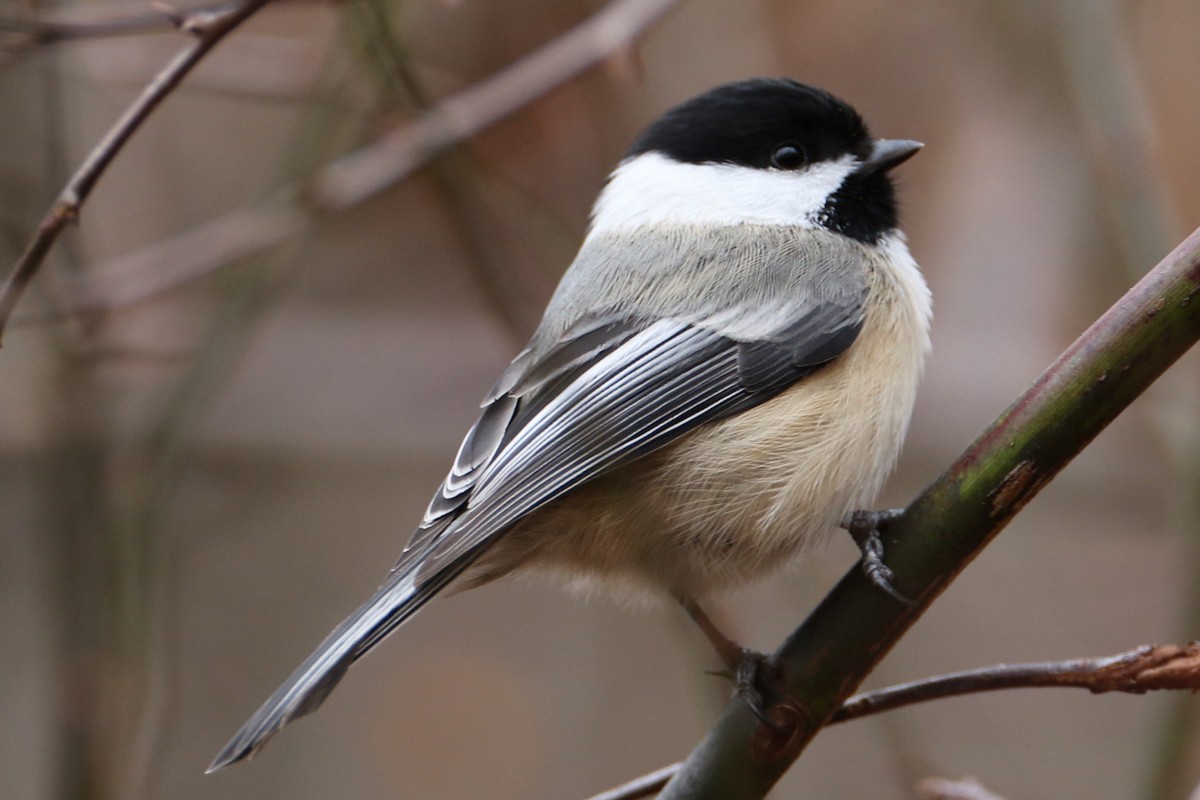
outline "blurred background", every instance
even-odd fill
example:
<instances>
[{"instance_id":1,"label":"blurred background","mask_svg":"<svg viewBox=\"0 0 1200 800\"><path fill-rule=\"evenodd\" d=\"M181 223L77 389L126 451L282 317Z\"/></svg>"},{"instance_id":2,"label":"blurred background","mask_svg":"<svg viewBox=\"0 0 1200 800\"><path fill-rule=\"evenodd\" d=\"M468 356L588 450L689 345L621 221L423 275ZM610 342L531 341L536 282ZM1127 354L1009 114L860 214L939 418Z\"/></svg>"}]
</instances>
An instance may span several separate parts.
<instances>
[{"instance_id":1,"label":"blurred background","mask_svg":"<svg viewBox=\"0 0 1200 800\"><path fill-rule=\"evenodd\" d=\"M491 382L524 341L584 231L590 202L639 128L670 105L718 83L753 75L786 75L827 88L856 105L879 136L922 139L927 148L898 172L905 230L935 294L934 348L902 464L878 505L902 505L931 479L1097 315L1200 222L1200 5L1193 0L744 0L682 0L651 20L645 3L562 0L278 0L220 45L138 133L104 177L23 301L0 356L0 794L14 800L140 798L583 798L687 755L728 696L707 645L676 609L640 611L572 596L533 578L439 599L360 665L318 714L292 726L251 763L203 776L218 748L331 628L378 584L407 539ZM1144 643L1200 639L1200 380L1189 356L1065 471L960 578L871 677L872 686L999 662L1106 655ZM911 798L919 777L973 775L1004 798L1187 798L1200 779L1199 700L1191 696L1098 696L1068 690L1028 690L933 703L826 730L776 790L775 797ZM156 71L189 42L148 3L2 1L0 12L0 265L11 266L69 175ZM639 24L601 44L583 73L540 64L547 91L410 175L366 192L361 172L334 204L327 168L562 37L605 8ZM720 617L747 644L770 651L856 560L842 535L796 568L726 599ZM81 23L142 19L127 35L39 42L21 19Z\"/></svg>"}]
</instances>

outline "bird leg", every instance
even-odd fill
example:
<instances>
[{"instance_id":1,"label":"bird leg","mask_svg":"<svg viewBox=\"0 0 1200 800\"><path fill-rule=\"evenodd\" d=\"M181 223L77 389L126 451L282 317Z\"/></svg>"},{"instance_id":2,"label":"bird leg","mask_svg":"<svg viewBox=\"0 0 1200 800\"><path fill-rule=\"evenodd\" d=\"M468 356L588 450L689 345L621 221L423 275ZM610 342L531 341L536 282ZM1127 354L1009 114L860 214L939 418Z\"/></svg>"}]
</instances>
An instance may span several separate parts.
<instances>
[{"instance_id":1,"label":"bird leg","mask_svg":"<svg viewBox=\"0 0 1200 800\"><path fill-rule=\"evenodd\" d=\"M708 639L727 668L726 672L718 673L732 679L736 692L755 716L765 725L780 732L780 725L768 715L759 685L760 680L769 678L771 664L768 656L741 646L724 634L701 607L693 600L680 598L681 605Z\"/></svg>"},{"instance_id":2,"label":"bird leg","mask_svg":"<svg viewBox=\"0 0 1200 800\"><path fill-rule=\"evenodd\" d=\"M914 605L913 601L901 594L892 584L894 573L883 561L884 549L880 531L904 513L904 509L888 509L880 511L855 511L845 515L840 526L848 531L861 552L861 568L869 581L897 601L909 606Z\"/></svg>"},{"instance_id":3,"label":"bird leg","mask_svg":"<svg viewBox=\"0 0 1200 800\"><path fill-rule=\"evenodd\" d=\"M719 629L699 604L692 600L680 599L680 603L713 646L722 662L728 667L731 672L736 670L748 651L728 637Z\"/></svg>"}]
</instances>

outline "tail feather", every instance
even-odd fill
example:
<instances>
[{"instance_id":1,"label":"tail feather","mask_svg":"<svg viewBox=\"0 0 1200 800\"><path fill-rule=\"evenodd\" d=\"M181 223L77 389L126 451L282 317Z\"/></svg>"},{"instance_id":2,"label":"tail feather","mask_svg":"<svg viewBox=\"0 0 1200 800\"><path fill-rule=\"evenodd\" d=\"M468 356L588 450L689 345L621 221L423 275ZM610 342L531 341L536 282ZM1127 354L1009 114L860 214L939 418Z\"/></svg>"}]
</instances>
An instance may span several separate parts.
<instances>
[{"instance_id":1,"label":"tail feather","mask_svg":"<svg viewBox=\"0 0 1200 800\"><path fill-rule=\"evenodd\" d=\"M448 570L416 585L416 569L394 571L372 597L339 625L254 714L216 757L208 769L209 773L256 754L274 734L291 721L317 709L357 659L418 610L461 570Z\"/></svg>"}]
</instances>

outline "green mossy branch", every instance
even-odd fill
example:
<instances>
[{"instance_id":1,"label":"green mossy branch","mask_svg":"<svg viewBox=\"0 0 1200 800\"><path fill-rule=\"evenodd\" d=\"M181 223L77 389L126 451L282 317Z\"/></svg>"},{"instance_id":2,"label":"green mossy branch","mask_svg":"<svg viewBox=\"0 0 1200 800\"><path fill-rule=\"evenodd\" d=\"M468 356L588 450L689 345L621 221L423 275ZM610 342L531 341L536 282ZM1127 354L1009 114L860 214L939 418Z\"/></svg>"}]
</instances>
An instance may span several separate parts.
<instances>
[{"instance_id":1,"label":"green mossy branch","mask_svg":"<svg viewBox=\"0 0 1200 800\"><path fill-rule=\"evenodd\" d=\"M887 561L896 574L896 588L916 601L911 607L895 602L869 583L858 569L851 571L774 654L781 672L778 694L768 698L781 732L760 724L737 697L659 797L671 800L763 798L833 714L942 591L1031 498L1200 337L1200 229L1163 260L1063 353L946 471L931 484L885 532Z\"/></svg>"}]
</instances>

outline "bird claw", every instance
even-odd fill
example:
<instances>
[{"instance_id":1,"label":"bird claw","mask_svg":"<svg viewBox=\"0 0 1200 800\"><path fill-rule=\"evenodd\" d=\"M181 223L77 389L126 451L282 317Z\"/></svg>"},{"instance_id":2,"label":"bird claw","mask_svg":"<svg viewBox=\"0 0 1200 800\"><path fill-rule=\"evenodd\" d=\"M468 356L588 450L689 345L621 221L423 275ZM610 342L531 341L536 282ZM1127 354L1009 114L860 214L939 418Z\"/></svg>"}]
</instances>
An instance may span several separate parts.
<instances>
[{"instance_id":1,"label":"bird claw","mask_svg":"<svg viewBox=\"0 0 1200 800\"><path fill-rule=\"evenodd\" d=\"M894 573L884 562L884 547L880 532L885 527L903 514L903 509L889 509L881 511L856 511L846 515L841 524L850 534L859 548L862 555L860 566L870 583L897 601L909 607L916 604L897 590L893 584Z\"/></svg>"},{"instance_id":2,"label":"bird claw","mask_svg":"<svg viewBox=\"0 0 1200 800\"><path fill-rule=\"evenodd\" d=\"M770 657L741 646L723 634L696 602L681 598L681 604L707 637L726 666L724 670L707 672L731 681L734 685L735 692L759 721L775 735L787 735L791 729L769 713L763 694L759 687L764 685L776 695L783 694L774 684L778 683L780 674L778 666ZM790 715L782 714L781 705L775 707L786 720Z\"/></svg>"},{"instance_id":3,"label":"bird claw","mask_svg":"<svg viewBox=\"0 0 1200 800\"><path fill-rule=\"evenodd\" d=\"M733 683L735 692L759 721L773 731L782 734L787 732L786 727L770 716L762 692L759 688L760 682L770 680L775 671L774 664L767 655L741 647L740 657L737 663L730 669L708 672L708 674L727 679Z\"/></svg>"}]
</instances>

